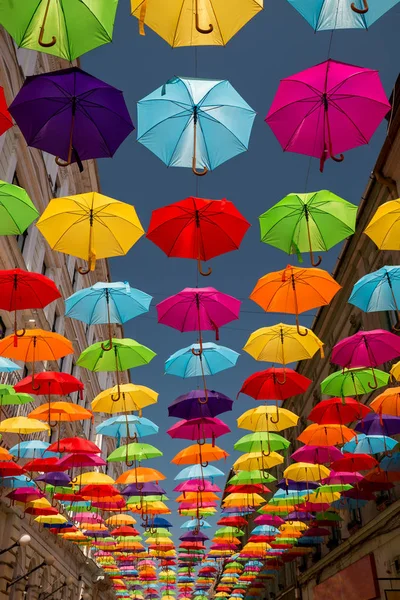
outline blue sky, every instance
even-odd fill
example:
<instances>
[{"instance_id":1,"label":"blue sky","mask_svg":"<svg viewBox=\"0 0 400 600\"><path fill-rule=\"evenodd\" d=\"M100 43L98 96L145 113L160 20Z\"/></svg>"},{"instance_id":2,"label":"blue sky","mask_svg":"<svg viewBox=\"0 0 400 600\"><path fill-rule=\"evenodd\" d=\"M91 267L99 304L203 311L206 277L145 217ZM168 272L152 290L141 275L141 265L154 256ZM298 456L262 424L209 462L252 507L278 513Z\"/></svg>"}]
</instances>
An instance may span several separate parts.
<instances>
[{"instance_id":1,"label":"blue sky","mask_svg":"<svg viewBox=\"0 0 400 600\"><path fill-rule=\"evenodd\" d=\"M258 216L290 192L304 192L309 159L303 156L284 153L264 120L281 79L327 59L331 32L315 33L286 0L265 0L265 10L236 35L226 47L198 48L198 78L227 79L257 112L248 152L233 159L198 181L188 168L168 168L153 154L136 141L136 131L127 139L113 159L98 161L103 193L135 206L144 228L148 227L152 210L196 194L198 182L200 198L231 199L252 225L239 251L212 260L213 273L198 284L213 287L243 300L240 320L222 328L220 343L240 352L252 330L281 321L294 322L291 317L264 313L248 297L257 279L269 271L281 269L297 259L259 242ZM184 521L177 516L173 478L180 469L169 461L186 443L169 439L165 432L177 419L168 418L167 407L177 396L195 388L197 381L164 375L164 362L173 352L196 341L191 333L183 334L157 323L155 304L185 287L196 286L196 261L167 258L158 247L143 237L125 257L110 260L113 281L124 280L155 297L150 312L126 324L125 334L152 348L158 354L150 365L131 371L132 382L153 387L160 394L158 405L145 409L144 415L159 424L160 434L144 439L164 451L163 459L149 461L149 465L161 470L168 478L165 484L174 513L170 518L177 527ZM129 0L120 0L113 43L87 54L81 63L84 69L122 90L133 120L136 125L136 102L174 76L195 76L195 50L191 48L172 49L148 28L145 38L138 35L138 21L129 15ZM400 3L367 31L355 30L335 32L332 41L331 58L379 70L384 87L389 97L398 74L398 33L400 25ZM324 173L320 175L318 160L312 160L307 191L327 189L358 205L386 134L385 121L370 144L347 153L344 163L327 162ZM236 367L208 379L208 387L222 392L234 399L244 379L254 372L268 367L267 363L258 363L242 352ZM239 453L233 452L233 443L247 432L236 428L236 417L257 403L243 395L235 403L233 412L221 415L233 432L219 439L217 444L232 454L225 463L213 463L227 473ZM340 251L339 245L324 255L321 267L331 271ZM302 323L310 326L313 316L303 316ZM204 338L214 341L210 331ZM179 534L175 528L175 542Z\"/></svg>"}]
</instances>

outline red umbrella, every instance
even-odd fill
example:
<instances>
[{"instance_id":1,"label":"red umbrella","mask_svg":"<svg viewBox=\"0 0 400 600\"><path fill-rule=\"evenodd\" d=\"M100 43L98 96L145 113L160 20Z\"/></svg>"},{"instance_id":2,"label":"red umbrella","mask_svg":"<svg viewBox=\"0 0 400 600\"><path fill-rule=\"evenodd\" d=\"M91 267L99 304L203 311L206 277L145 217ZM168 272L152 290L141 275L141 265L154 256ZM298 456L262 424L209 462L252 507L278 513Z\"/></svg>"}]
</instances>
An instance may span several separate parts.
<instances>
[{"instance_id":1,"label":"red umbrella","mask_svg":"<svg viewBox=\"0 0 400 600\"><path fill-rule=\"evenodd\" d=\"M76 454L80 453L87 454L100 454L101 450L99 447L89 440L78 437L72 438L65 438L57 441L50 445L47 449L47 451L55 452L60 453L71 453ZM36 376L35 379L36 382Z\"/></svg>"},{"instance_id":2,"label":"red umbrella","mask_svg":"<svg viewBox=\"0 0 400 600\"><path fill-rule=\"evenodd\" d=\"M0 136L13 126L12 118L8 110L6 100L5 101L4 89L0 86Z\"/></svg>"},{"instance_id":3,"label":"red umbrella","mask_svg":"<svg viewBox=\"0 0 400 600\"><path fill-rule=\"evenodd\" d=\"M278 400L283 401L291 397L304 393L308 388L312 381L292 369L272 367L263 371L256 372L245 380L238 394L242 393L247 395L256 400ZM284 384L278 382L283 380L286 373L286 379Z\"/></svg>"},{"instance_id":4,"label":"red umbrella","mask_svg":"<svg viewBox=\"0 0 400 600\"><path fill-rule=\"evenodd\" d=\"M81 495L77 493L76 494L72 493L55 493L53 499L58 500L69 502L76 502L85 501L85 498Z\"/></svg>"},{"instance_id":5,"label":"red umbrella","mask_svg":"<svg viewBox=\"0 0 400 600\"><path fill-rule=\"evenodd\" d=\"M206 273L202 271L200 261L205 261L222 254L238 249L242 240L250 225L247 221L231 202L225 199L221 200L209 200L200 198L190 197L179 202L154 210L151 219L148 232L146 237L158 246L170 257L188 258L197 260L200 274L208 276L212 272L211 268Z\"/></svg>"},{"instance_id":6,"label":"red umbrella","mask_svg":"<svg viewBox=\"0 0 400 600\"><path fill-rule=\"evenodd\" d=\"M345 454L340 460L334 461L331 465L331 469L335 471L356 472L362 470L369 470L377 466L378 462L373 456L366 454Z\"/></svg>"},{"instance_id":7,"label":"red umbrella","mask_svg":"<svg viewBox=\"0 0 400 600\"><path fill-rule=\"evenodd\" d=\"M50 507L46 507L42 508L32 506L34 507L29 507L25 509L25 514L29 514L37 516L45 516L58 515L60 511L56 508Z\"/></svg>"},{"instance_id":8,"label":"red umbrella","mask_svg":"<svg viewBox=\"0 0 400 600\"><path fill-rule=\"evenodd\" d=\"M340 398L336 397L321 401L313 408L308 416L308 419L319 424L339 424L344 425L363 418L372 411L369 407L352 398Z\"/></svg>"},{"instance_id":9,"label":"red umbrella","mask_svg":"<svg viewBox=\"0 0 400 600\"><path fill-rule=\"evenodd\" d=\"M327 529L321 528L323 527L313 526L315 527L311 527L303 533L303 536L308 537L312 537L329 536L331 532Z\"/></svg>"},{"instance_id":10,"label":"red umbrella","mask_svg":"<svg viewBox=\"0 0 400 600\"><path fill-rule=\"evenodd\" d=\"M114 536L138 536L139 532L133 527L129 526L123 526L118 528L111 531L111 535Z\"/></svg>"},{"instance_id":11,"label":"red umbrella","mask_svg":"<svg viewBox=\"0 0 400 600\"><path fill-rule=\"evenodd\" d=\"M386 481L377 482L364 478L361 482L357 483L356 488L362 492L373 492L389 490L395 487L392 482Z\"/></svg>"},{"instance_id":12,"label":"red umbrella","mask_svg":"<svg viewBox=\"0 0 400 600\"><path fill-rule=\"evenodd\" d=\"M81 453L74 454L69 454L59 460L57 466L62 470L67 470L72 468L93 467L105 466L107 464L106 461L99 456L89 454L85 455Z\"/></svg>"},{"instance_id":13,"label":"red umbrella","mask_svg":"<svg viewBox=\"0 0 400 600\"><path fill-rule=\"evenodd\" d=\"M30 501L36 500L45 496L45 494L38 489L34 488L19 488L10 492L7 497L14 501L25 503L32 502Z\"/></svg>"},{"instance_id":14,"label":"red umbrella","mask_svg":"<svg viewBox=\"0 0 400 600\"><path fill-rule=\"evenodd\" d=\"M83 398L83 394L84 384L70 374L61 372L46 371L35 375L35 382L33 387L31 377L27 377L18 382L14 387L17 393L25 393L39 395L48 395L50 400L50 395L55 395L66 396L74 392L79 391L81 401Z\"/></svg>"},{"instance_id":15,"label":"red umbrella","mask_svg":"<svg viewBox=\"0 0 400 600\"><path fill-rule=\"evenodd\" d=\"M242 517L223 517L216 523L219 525L238 527L239 528L247 525L248 524L247 520Z\"/></svg>"},{"instance_id":16,"label":"red umbrella","mask_svg":"<svg viewBox=\"0 0 400 600\"><path fill-rule=\"evenodd\" d=\"M42 458L34 459L26 463L24 467L27 471L31 471L47 473L53 472L62 471L58 466L59 459L55 457L49 458Z\"/></svg>"},{"instance_id":17,"label":"red umbrella","mask_svg":"<svg viewBox=\"0 0 400 600\"><path fill-rule=\"evenodd\" d=\"M80 490L80 495L90 498L100 498L111 497L120 495L119 491L113 486L108 484L102 485L89 484L84 486Z\"/></svg>"},{"instance_id":18,"label":"red umbrella","mask_svg":"<svg viewBox=\"0 0 400 600\"><path fill-rule=\"evenodd\" d=\"M14 332L15 336L24 336L25 330L17 334L17 323L16 310L43 308L55 300L62 296L52 280L42 274L29 272L19 269L13 269L0 271L0 284L2 292L0 298L0 308L10 312L14 312Z\"/></svg>"},{"instance_id":19,"label":"red umbrella","mask_svg":"<svg viewBox=\"0 0 400 600\"><path fill-rule=\"evenodd\" d=\"M237 493L250 494L254 493L263 494L269 493L272 491L263 484L252 484L248 485L231 485L226 488L225 493Z\"/></svg>"}]
</instances>

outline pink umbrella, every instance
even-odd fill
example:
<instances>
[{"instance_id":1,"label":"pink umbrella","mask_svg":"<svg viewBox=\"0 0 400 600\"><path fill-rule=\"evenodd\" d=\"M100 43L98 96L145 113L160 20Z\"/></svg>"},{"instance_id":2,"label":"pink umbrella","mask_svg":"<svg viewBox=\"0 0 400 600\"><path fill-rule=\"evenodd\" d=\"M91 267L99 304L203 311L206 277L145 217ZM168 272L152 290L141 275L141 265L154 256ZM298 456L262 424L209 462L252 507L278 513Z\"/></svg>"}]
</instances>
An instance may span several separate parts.
<instances>
[{"instance_id":1,"label":"pink umbrella","mask_svg":"<svg viewBox=\"0 0 400 600\"><path fill-rule=\"evenodd\" d=\"M217 341L219 338L219 328L224 325L239 318L240 307L241 303L238 299L220 292L214 288L210 287L204 288L186 288L179 293L164 300L156 306L158 315L158 322L179 330L180 332L195 331L199 331L200 355L202 351L202 330L211 330L215 331ZM193 354L197 352L192 349Z\"/></svg>"},{"instance_id":2,"label":"pink umbrella","mask_svg":"<svg viewBox=\"0 0 400 600\"><path fill-rule=\"evenodd\" d=\"M330 59L313 67L282 80L267 116L266 120L284 150L315 157L320 159L320 170L323 171L325 161L330 158L340 163L345 157L341 154L337 158L337 154L368 143L376 129L391 107L388 101L377 71L339 62Z\"/></svg>"},{"instance_id":3,"label":"pink umbrella","mask_svg":"<svg viewBox=\"0 0 400 600\"><path fill-rule=\"evenodd\" d=\"M344 485L348 484L352 485L361 481L363 477L360 473L356 472L334 471L332 470L327 478L325 478L320 482L324 485L336 485L334 484Z\"/></svg>"},{"instance_id":4,"label":"pink umbrella","mask_svg":"<svg viewBox=\"0 0 400 600\"><path fill-rule=\"evenodd\" d=\"M370 389L377 389L378 383L373 368L381 364L392 360L400 356L400 339L397 335L382 329L367 331L360 331L352 336L344 339L337 343L333 348L332 353L331 362L346 368L361 367L371 367L373 375L373 384L368 382Z\"/></svg>"},{"instance_id":5,"label":"pink umbrella","mask_svg":"<svg viewBox=\"0 0 400 600\"><path fill-rule=\"evenodd\" d=\"M176 492L195 492L199 491L214 492L221 492L222 490L215 484L208 480L204 480L199 478L200 479L192 479L181 483L176 486L173 491Z\"/></svg>"},{"instance_id":6,"label":"pink umbrella","mask_svg":"<svg viewBox=\"0 0 400 600\"><path fill-rule=\"evenodd\" d=\"M198 501L194 501L182 502L179 505L179 510L195 509L200 507L203 508L213 508L217 506L217 503L213 501L203 501L200 497Z\"/></svg>"},{"instance_id":7,"label":"pink umbrella","mask_svg":"<svg viewBox=\"0 0 400 600\"><path fill-rule=\"evenodd\" d=\"M343 455L339 449L333 446L319 446L305 445L294 452L290 457L296 462L302 462L314 464L319 464L330 463L343 457Z\"/></svg>"},{"instance_id":8,"label":"pink umbrella","mask_svg":"<svg viewBox=\"0 0 400 600\"><path fill-rule=\"evenodd\" d=\"M99 515L95 513L91 512L80 512L75 515L74 520L76 521L90 523L101 523L103 522L103 518Z\"/></svg>"},{"instance_id":9,"label":"pink umbrella","mask_svg":"<svg viewBox=\"0 0 400 600\"><path fill-rule=\"evenodd\" d=\"M72 468L93 467L105 466L107 464L105 460L100 457L96 455L69 454L59 460L57 464L57 468L61 468L61 470L67 470Z\"/></svg>"},{"instance_id":10,"label":"pink umbrella","mask_svg":"<svg viewBox=\"0 0 400 600\"><path fill-rule=\"evenodd\" d=\"M258 525L270 525L275 527L279 527L281 525L285 522L281 517L272 515L264 514L266 515L261 515L255 518L254 522Z\"/></svg>"},{"instance_id":11,"label":"pink umbrella","mask_svg":"<svg viewBox=\"0 0 400 600\"><path fill-rule=\"evenodd\" d=\"M214 441L216 438L228 433L232 430L221 420L215 417L205 417L203 418L199 418L187 420L182 420L170 427L167 431L171 438L190 440L196 440L200 443L205 443L206 439L210 438Z\"/></svg>"}]
</instances>

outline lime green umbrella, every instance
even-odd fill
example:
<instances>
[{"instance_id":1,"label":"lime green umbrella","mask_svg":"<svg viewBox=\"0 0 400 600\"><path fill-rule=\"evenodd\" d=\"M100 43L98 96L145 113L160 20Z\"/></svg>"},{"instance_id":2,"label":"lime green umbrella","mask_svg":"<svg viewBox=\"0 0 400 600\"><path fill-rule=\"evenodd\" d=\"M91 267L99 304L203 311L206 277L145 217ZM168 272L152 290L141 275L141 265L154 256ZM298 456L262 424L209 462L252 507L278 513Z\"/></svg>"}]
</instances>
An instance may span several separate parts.
<instances>
[{"instance_id":1,"label":"lime green umbrella","mask_svg":"<svg viewBox=\"0 0 400 600\"><path fill-rule=\"evenodd\" d=\"M261 483L266 484L276 481L276 478L270 474L266 472L261 472L258 470L254 470L252 471L240 471L235 475L229 479L228 484L233 485L248 485Z\"/></svg>"},{"instance_id":2,"label":"lime green umbrella","mask_svg":"<svg viewBox=\"0 0 400 600\"><path fill-rule=\"evenodd\" d=\"M297 254L301 262L300 252L309 252L312 266L318 266L322 260L320 256L318 262L314 263L313 252L318 251L326 251L355 232L357 207L329 191L323 190L322 191L303 194L289 194L259 217L261 234L261 241L278 248L289 254Z\"/></svg>"},{"instance_id":3,"label":"lime green umbrella","mask_svg":"<svg viewBox=\"0 0 400 600\"><path fill-rule=\"evenodd\" d=\"M0 180L0 235L18 235L23 233L28 227L39 215L39 213L30 199L26 191L20 187ZM0 23L2 22L0 16Z\"/></svg>"},{"instance_id":4,"label":"lime green umbrella","mask_svg":"<svg viewBox=\"0 0 400 600\"><path fill-rule=\"evenodd\" d=\"M321 383L321 392L324 394L338 397L355 396L371 393L371 389L369 384L373 381L375 373L378 388L388 385L390 375L384 371L362 367L360 368L344 369L333 373L324 379Z\"/></svg>"},{"instance_id":5,"label":"lime green umbrella","mask_svg":"<svg viewBox=\"0 0 400 600\"><path fill-rule=\"evenodd\" d=\"M111 371L117 373L117 377L118 395L112 399L117 401L121 396L119 374L122 371L148 364L156 355L152 350L130 338L120 339L113 338L111 347L108 341L95 343L82 352L76 364L93 372Z\"/></svg>"},{"instance_id":6,"label":"lime green umbrella","mask_svg":"<svg viewBox=\"0 0 400 600\"><path fill-rule=\"evenodd\" d=\"M353 489L353 486L349 484L334 484L332 485L323 485L319 487L315 490L317 496L321 493L333 493L347 491Z\"/></svg>"},{"instance_id":7,"label":"lime green umbrella","mask_svg":"<svg viewBox=\"0 0 400 600\"><path fill-rule=\"evenodd\" d=\"M133 504L139 504L144 502L147 504L158 502L164 502L170 499L165 495L154 495L148 496L138 495L136 496L130 496L126 501L126 505ZM160 535L160 537L166 537L164 533L164 535ZM139 486L142 484L138 484ZM153 534L156 535L158 534Z\"/></svg>"},{"instance_id":8,"label":"lime green umbrella","mask_svg":"<svg viewBox=\"0 0 400 600\"><path fill-rule=\"evenodd\" d=\"M99 46L111 42L118 0L25 0L17 2L0 2L0 22L20 47L43 52L57 56L70 61Z\"/></svg>"},{"instance_id":9,"label":"lime green umbrella","mask_svg":"<svg viewBox=\"0 0 400 600\"><path fill-rule=\"evenodd\" d=\"M222 527L216 530L214 535L217 537L241 537L245 535L245 532L241 530L234 527L226 526L227 527ZM232 567L231 563L229 566Z\"/></svg>"},{"instance_id":10,"label":"lime green umbrella","mask_svg":"<svg viewBox=\"0 0 400 600\"><path fill-rule=\"evenodd\" d=\"M128 464L128 461L139 462L146 459L156 458L163 456L162 452L150 444L140 443L136 442L127 445L121 446L115 450L107 457L107 461L111 462L126 461L127 466L133 466Z\"/></svg>"},{"instance_id":11,"label":"lime green umbrella","mask_svg":"<svg viewBox=\"0 0 400 600\"><path fill-rule=\"evenodd\" d=\"M173 537L173 534L169 532L169 530L165 528L157 528L153 534L151 531L144 531L143 535L145 538L150 537L158 536L163 537ZM159 499L159 496L157 496L157 499Z\"/></svg>"},{"instance_id":12,"label":"lime green umbrella","mask_svg":"<svg viewBox=\"0 0 400 600\"><path fill-rule=\"evenodd\" d=\"M315 519L321 521L335 521L339 522L343 520L338 513L329 511L325 511L323 512L317 513Z\"/></svg>"},{"instance_id":13,"label":"lime green umbrella","mask_svg":"<svg viewBox=\"0 0 400 600\"><path fill-rule=\"evenodd\" d=\"M265 455L269 455L273 451L278 451L287 449L290 445L290 442L286 439L278 434L266 432L256 432L254 433L248 434L239 439L234 445L234 449L243 452L261 452Z\"/></svg>"}]
</instances>

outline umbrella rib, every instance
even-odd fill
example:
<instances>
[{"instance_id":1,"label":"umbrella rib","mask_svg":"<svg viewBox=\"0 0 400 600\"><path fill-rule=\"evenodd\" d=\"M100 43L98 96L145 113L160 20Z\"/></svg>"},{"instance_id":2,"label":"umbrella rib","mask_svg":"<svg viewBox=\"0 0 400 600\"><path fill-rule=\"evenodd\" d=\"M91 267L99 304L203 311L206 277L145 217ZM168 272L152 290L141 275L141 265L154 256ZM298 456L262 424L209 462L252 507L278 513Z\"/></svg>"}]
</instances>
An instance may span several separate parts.
<instances>
[{"instance_id":1,"label":"umbrella rib","mask_svg":"<svg viewBox=\"0 0 400 600\"><path fill-rule=\"evenodd\" d=\"M245 146L241 140L223 123L209 114L204 111L201 111L205 113L203 117L203 118L208 119L216 124L220 125L222 127L228 131L239 143L246 151L248 148L248 146ZM204 140L206 147L207 148L207 147L204 134L203 133ZM200 127L201 125L201 119L199 118ZM207 149L207 154L208 154L208 150Z\"/></svg>"},{"instance_id":2,"label":"umbrella rib","mask_svg":"<svg viewBox=\"0 0 400 600\"><path fill-rule=\"evenodd\" d=\"M99 88L95 89L91 90L84 95L82 94L78 97L77 101L77 105L84 111L83 104L85 103L89 108L93 107L97 107L114 115L126 123L126 124L131 125L131 122L125 119L121 114L110 108L87 98L92 94L93 94L99 90ZM86 110L85 113L86 115Z\"/></svg>"},{"instance_id":3,"label":"umbrella rib","mask_svg":"<svg viewBox=\"0 0 400 600\"><path fill-rule=\"evenodd\" d=\"M60 5L61 10L63 17L64 25L67 41L68 57L71 62L71 47L69 35L67 25L66 15L65 15L63 2L61 0ZM76 88L76 73L74 73L74 91Z\"/></svg>"},{"instance_id":4,"label":"umbrella rib","mask_svg":"<svg viewBox=\"0 0 400 600\"><path fill-rule=\"evenodd\" d=\"M112 153L105 139L103 134L100 130L96 123L92 118L90 115L82 105L80 102L79 107L81 111L89 120L93 125L103 141L104 144L107 149L109 156L113 156L114 153Z\"/></svg>"},{"instance_id":5,"label":"umbrella rib","mask_svg":"<svg viewBox=\"0 0 400 600\"><path fill-rule=\"evenodd\" d=\"M193 113L191 113L187 121L180 134L174 149L167 164L168 168L169 167L173 161L175 154L177 151L178 147L185 132L188 128L193 118Z\"/></svg>"},{"instance_id":6,"label":"umbrella rib","mask_svg":"<svg viewBox=\"0 0 400 600\"><path fill-rule=\"evenodd\" d=\"M359 134L362 139L363 139L365 144L368 144L368 141L363 134L359 128L345 111L343 111L332 99L330 102L333 107L344 116L348 119L348 120L353 126Z\"/></svg>"}]
</instances>

